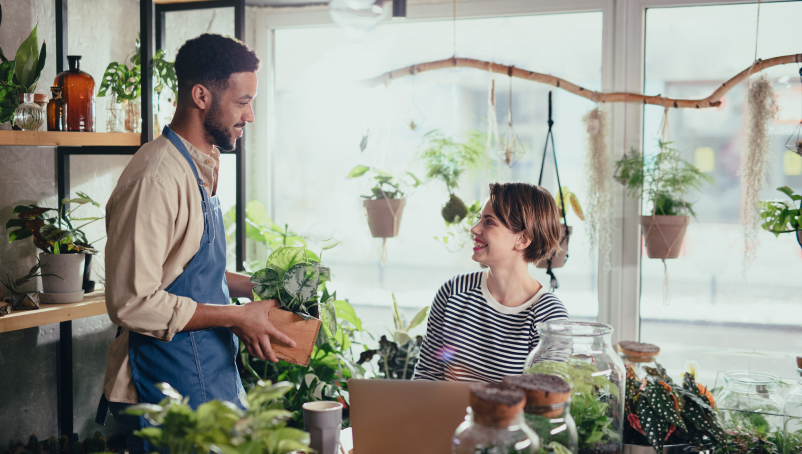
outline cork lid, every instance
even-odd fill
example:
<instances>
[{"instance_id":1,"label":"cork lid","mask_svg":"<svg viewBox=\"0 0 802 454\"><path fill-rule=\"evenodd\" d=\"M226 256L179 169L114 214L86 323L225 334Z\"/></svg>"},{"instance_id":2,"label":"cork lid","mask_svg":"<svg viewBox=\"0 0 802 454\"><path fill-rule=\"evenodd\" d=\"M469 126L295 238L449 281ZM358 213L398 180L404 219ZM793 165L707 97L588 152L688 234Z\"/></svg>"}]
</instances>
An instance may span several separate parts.
<instances>
[{"instance_id":1,"label":"cork lid","mask_svg":"<svg viewBox=\"0 0 802 454\"><path fill-rule=\"evenodd\" d=\"M619 352L626 356L629 361L634 362L649 362L660 353L660 349L657 345L630 341L620 341L618 344L618 348Z\"/></svg>"},{"instance_id":2,"label":"cork lid","mask_svg":"<svg viewBox=\"0 0 802 454\"><path fill-rule=\"evenodd\" d=\"M507 376L503 378L503 383L513 386L520 389L525 392L527 401L524 410L527 414L536 414L548 417L555 417L560 415L566 403L570 398L571 388L569 384L559 376L542 374L530 374L524 375Z\"/></svg>"},{"instance_id":3,"label":"cork lid","mask_svg":"<svg viewBox=\"0 0 802 454\"><path fill-rule=\"evenodd\" d=\"M475 385L471 387L469 400L475 422L482 425L502 427L506 427L512 424L521 412L526 402L524 392L512 386L501 383Z\"/></svg>"}]
</instances>

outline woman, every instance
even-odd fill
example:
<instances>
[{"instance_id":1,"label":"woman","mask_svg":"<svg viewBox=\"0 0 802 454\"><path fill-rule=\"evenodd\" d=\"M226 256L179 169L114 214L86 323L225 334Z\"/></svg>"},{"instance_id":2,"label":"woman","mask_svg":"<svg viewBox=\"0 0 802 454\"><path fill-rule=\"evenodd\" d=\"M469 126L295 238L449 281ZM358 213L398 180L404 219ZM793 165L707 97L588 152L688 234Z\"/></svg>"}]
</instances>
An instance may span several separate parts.
<instances>
[{"instance_id":1,"label":"woman","mask_svg":"<svg viewBox=\"0 0 802 454\"><path fill-rule=\"evenodd\" d=\"M524 183L490 184L490 198L482 210L479 222L471 229L474 239L473 260L486 265L488 269L454 277L442 286L435 297L428 320L427 333L413 379L457 381L498 382L506 375L521 374L528 354L540 341L535 325L548 320L568 319L568 314L560 300L529 275L528 265L549 256L557 249L560 235L559 213L551 193L540 187Z\"/></svg>"}]
</instances>

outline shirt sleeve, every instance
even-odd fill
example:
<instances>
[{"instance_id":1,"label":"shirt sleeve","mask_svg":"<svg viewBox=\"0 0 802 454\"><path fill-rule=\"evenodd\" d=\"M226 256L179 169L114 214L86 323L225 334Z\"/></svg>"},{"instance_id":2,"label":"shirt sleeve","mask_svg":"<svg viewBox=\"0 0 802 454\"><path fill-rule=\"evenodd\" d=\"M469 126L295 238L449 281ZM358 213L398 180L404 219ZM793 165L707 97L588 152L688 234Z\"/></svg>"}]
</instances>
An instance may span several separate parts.
<instances>
[{"instance_id":1,"label":"shirt sleeve","mask_svg":"<svg viewBox=\"0 0 802 454\"><path fill-rule=\"evenodd\" d=\"M452 287L452 280L448 280L439 290L436 295L428 316L426 336L423 343L418 363L417 363L413 380L419 380L440 381L444 380L444 372L445 364L443 360L443 339L442 334L446 308Z\"/></svg>"},{"instance_id":2,"label":"shirt sleeve","mask_svg":"<svg viewBox=\"0 0 802 454\"><path fill-rule=\"evenodd\" d=\"M569 315L563 303L552 293L546 293L537 304L534 311L534 320L530 328L530 351L536 347L539 343L540 337L537 331L537 325L544 322L552 320L569 320Z\"/></svg>"},{"instance_id":3,"label":"shirt sleeve","mask_svg":"<svg viewBox=\"0 0 802 454\"><path fill-rule=\"evenodd\" d=\"M161 181L153 177L142 177L117 190L108 203L106 209L107 240L105 252L106 276L106 304L109 316L113 323L135 332L169 342L175 334L183 329L194 314L197 304L189 298L168 293L162 289L163 267L174 241L178 202L174 197L170 197Z\"/></svg>"}]
</instances>

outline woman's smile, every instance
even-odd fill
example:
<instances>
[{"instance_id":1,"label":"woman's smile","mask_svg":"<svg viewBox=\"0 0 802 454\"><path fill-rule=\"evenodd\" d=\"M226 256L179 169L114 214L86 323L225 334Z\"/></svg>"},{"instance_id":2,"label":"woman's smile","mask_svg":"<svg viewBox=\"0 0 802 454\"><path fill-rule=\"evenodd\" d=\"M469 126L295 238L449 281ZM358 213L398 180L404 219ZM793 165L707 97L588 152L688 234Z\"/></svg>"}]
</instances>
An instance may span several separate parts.
<instances>
[{"instance_id":1,"label":"woman's smile","mask_svg":"<svg viewBox=\"0 0 802 454\"><path fill-rule=\"evenodd\" d=\"M474 245L473 250L476 251L487 247L487 243L483 241L476 238L474 238Z\"/></svg>"}]
</instances>

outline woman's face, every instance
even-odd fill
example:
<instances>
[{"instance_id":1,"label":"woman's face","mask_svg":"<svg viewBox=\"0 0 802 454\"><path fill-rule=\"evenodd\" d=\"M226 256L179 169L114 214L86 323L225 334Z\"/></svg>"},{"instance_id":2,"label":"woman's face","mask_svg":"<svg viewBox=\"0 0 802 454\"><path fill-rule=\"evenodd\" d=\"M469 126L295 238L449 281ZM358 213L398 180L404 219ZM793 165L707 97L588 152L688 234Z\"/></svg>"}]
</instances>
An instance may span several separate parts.
<instances>
[{"instance_id":1,"label":"woman's face","mask_svg":"<svg viewBox=\"0 0 802 454\"><path fill-rule=\"evenodd\" d=\"M470 229L474 239L472 260L490 266L497 263L507 263L511 260L522 257L524 249L529 245L522 232L515 233L507 227L502 224L495 214L489 200L482 209L480 221Z\"/></svg>"}]
</instances>

